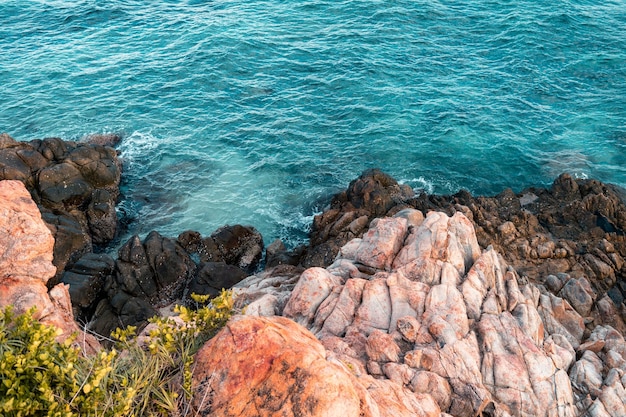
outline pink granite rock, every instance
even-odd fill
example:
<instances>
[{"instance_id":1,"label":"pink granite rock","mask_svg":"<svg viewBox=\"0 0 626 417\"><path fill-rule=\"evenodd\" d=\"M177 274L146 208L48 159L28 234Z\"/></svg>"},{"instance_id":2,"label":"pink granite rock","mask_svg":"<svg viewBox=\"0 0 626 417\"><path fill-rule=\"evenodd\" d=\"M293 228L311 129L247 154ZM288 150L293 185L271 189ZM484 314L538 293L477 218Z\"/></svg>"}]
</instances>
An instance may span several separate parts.
<instances>
[{"instance_id":1,"label":"pink granite rock","mask_svg":"<svg viewBox=\"0 0 626 417\"><path fill-rule=\"evenodd\" d=\"M307 270L301 275L298 282L295 287L291 296L284 309L283 314L288 317L305 326L310 325L313 321L318 307L326 298L331 292L334 286L341 284L341 280L335 275L330 274L327 270L318 267L314 267Z\"/></svg>"},{"instance_id":2,"label":"pink granite rock","mask_svg":"<svg viewBox=\"0 0 626 417\"><path fill-rule=\"evenodd\" d=\"M327 354L321 343L308 331L290 320L279 317L268 318L239 316L231 320L224 329L201 349L196 356L192 380L193 404L196 414L216 416L297 416L324 417L328 416L359 417L408 416L439 417L440 411L434 400L427 393L418 397L390 380L376 381L367 374L360 378L350 372L349 368Z\"/></svg>"},{"instance_id":3,"label":"pink granite rock","mask_svg":"<svg viewBox=\"0 0 626 417\"><path fill-rule=\"evenodd\" d=\"M369 231L364 235L362 239L354 239L347 244L340 250L339 257L379 270L389 270L396 255L403 245L408 229L408 222L402 218L376 218L370 225Z\"/></svg>"},{"instance_id":4,"label":"pink granite rock","mask_svg":"<svg viewBox=\"0 0 626 417\"><path fill-rule=\"evenodd\" d=\"M50 231L41 218L40 212L23 184L18 181L5 180L0 182L0 257L0 309L12 305L16 314L21 314L34 307L36 311L34 317L45 324L57 326L62 332L58 340L64 340L74 333L80 333L75 342L81 345L85 353L92 353L99 348L99 344L93 336L83 333L74 321L67 285L58 284L49 291L45 284L54 276L56 269L52 264L54 240Z\"/></svg>"},{"instance_id":5,"label":"pink granite rock","mask_svg":"<svg viewBox=\"0 0 626 417\"><path fill-rule=\"evenodd\" d=\"M41 213L21 181L5 180L0 182L0 235L3 239L0 243L0 279L11 278L40 280L44 285L56 273L56 269L52 264L54 240L50 231L41 218Z\"/></svg>"},{"instance_id":6,"label":"pink granite rock","mask_svg":"<svg viewBox=\"0 0 626 417\"><path fill-rule=\"evenodd\" d=\"M471 222L458 212L452 217L431 211L424 219L409 224L407 236L398 250L396 244L401 234L388 231L402 229L411 214L410 209L405 215L373 222L366 238L349 242L325 273L318 269L307 270L294 290L283 314L308 327L320 338L328 354L350 367L361 383L367 380L370 404L378 410L403 415L411 408L422 411L439 409L442 417L506 416L525 417L624 416L622 399L626 380L626 345L622 333L609 326L597 326L586 340L586 323L591 326L596 315L613 311L607 298L589 304L595 297L583 278L570 279L558 284L559 294L576 304L576 309L565 299L549 292L545 285L537 285L518 275L491 246L481 252ZM397 252L392 264L387 261ZM579 312L591 315L584 319Z\"/></svg>"}]
</instances>

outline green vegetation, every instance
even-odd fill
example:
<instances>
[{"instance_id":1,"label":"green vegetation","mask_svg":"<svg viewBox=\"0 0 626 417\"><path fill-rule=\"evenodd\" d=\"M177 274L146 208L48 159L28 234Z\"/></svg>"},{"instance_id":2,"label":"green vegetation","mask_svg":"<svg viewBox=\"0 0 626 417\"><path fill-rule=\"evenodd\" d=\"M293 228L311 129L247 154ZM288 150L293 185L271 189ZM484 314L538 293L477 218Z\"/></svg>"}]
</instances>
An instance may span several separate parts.
<instances>
[{"instance_id":1,"label":"green vegetation","mask_svg":"<svg viewBox=\"0 0 626 417\"><path fill-rule=\"evenodd\" d=\"M88 416L184 416L190 413L192 362L197 350L222 327L233 313L233 301L231 292L223 291L220 296L212 300L208 306L195 310L180 306L176 308L179 319L157 317L152 319L148 337L144 340L138 340L134 328L119 329L112 335L117 341L115 348L101 351L97 355L84 357L70 339L60 344L56 340L58 329L40 323L33 318L34 309L17 317L10 307L0 312L0 416L48 416L53 417ZM195 301L203 302L207 299L202 296Z\"/></svg>"}]
</instances>

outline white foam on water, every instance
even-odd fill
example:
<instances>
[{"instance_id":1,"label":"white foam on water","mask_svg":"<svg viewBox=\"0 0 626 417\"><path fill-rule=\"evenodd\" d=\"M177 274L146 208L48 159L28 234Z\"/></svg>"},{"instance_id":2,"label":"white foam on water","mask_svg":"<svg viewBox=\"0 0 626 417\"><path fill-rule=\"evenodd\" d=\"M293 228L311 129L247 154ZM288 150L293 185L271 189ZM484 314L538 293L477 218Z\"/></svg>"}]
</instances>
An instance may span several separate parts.
<instances>
[{"instance_id":1,"label":"white foam on water","mask_svg":"<svg viewBox=\"0 0 626 417\"><path fill-rule=\"evenodd\" d=\"M424 192L428 194L432 194L435 188L433 182L428 180L422 176L410 179L404 179L397 181L401 184L409 185L417 194Z\"/></svg>"}]
</instances>

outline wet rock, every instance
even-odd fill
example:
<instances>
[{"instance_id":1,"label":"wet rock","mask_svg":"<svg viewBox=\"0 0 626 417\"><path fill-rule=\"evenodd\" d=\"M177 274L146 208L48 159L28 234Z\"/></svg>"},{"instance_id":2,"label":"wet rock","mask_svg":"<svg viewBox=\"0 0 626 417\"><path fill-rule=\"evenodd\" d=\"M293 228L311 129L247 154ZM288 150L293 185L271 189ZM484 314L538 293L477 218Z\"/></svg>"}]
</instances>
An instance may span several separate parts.
<instances>
[{"instance_id":1,"label":"wet rock","mask_svg":"<svg viewBox=\"0 0 626 417\"><path fill-rule=\"evenodd\" d=\"M220 294L223 289L228 289L246 278L248 274L237 266L227 264L223 262L210 262L203 265L191 280L188 285L186 292L188 298L191 294L208 295L214 297Z\"/></svg>"},{"instance_id":2,"label":"wet rock","mask_svg":"<svg viewBox=\"0 0 626 417\"><path fill-rule=\"evenodd\" d=\"M103 146L114 147L120 143L122 139L121 135L114 133L103 133L101 134L93 134L86 136L85 141L91 144Z\"/></svg>"},{"instance_id":3,"label":"wet rock","mask_svg":"<svg viewBox=\"0 0 626 417\"><path fill-rule=\"evenodd\" d=\"M263 252L263 238L257 230L249 226L233 225L235 226L224 226L213 233L209 238L204 240L205 247L207 248L208 255L206 259L201 258L202 261L222 261L231 265L235 265L248 272L253 272L256 268ZM210 248L215 248L212 252Z\"/></svg>"},{"instance_id":4,"label":"wet rock","mask_svg":"<svg viewBox=\"0 0 626 417\"><path fill-rule=\"evenodd\" d=\"M88 321L91 317L94 310L98 303L105 295L103 290L105 282L114 274L115 266L115 261L109 256L105 254L100 254L88 253L80 258L69 270L64 272L61 282L68 285L75 318L80 321Z\"/></svg>"},{"instance_id":5,"label":"wet rock","mask_svg":"<svg viewBox=\"0 0 626 417\"><path fill-rule=\"evenodd\" d=\"M266 247L266 251L265 268L270 268L279 265L298 265L306 249L305 245L298 246L292 250L288 250L280 239L279 238Z\"/></svg>"},{"instance_id":6,"label":"wet rock","mask_svg":"<svg viewBox=\"0 0 626 417\"><path fill-rule=\"evenodd\" d=\"M64 210L70 207L79 205L88 198L93 189L89 183L83 179L79 170L73 164L67 163L62 163L45 168L40 171L37 179L38 187L38 192L42 200L42 204L53 209Z\"/></svg>"},{"instance_id":7,"label":"wet rock","mask_svg":"<svg viewBox=\"0 0 626 417\"><path fill-rule=\"evenodd\" d=\"M235 225L231 226L227 225L220 228L214 232L208 238L202 238L200 234L196 232L190 231L185 232L179 236L178 241L189 253L195 253L198 257L200 262L204 263L209 262L223 262L227 264L236 266L249 273L253 273L256 269L262 256L264 247L262 236L257 230L250 226Z\"/></svg>"},{"instance_id":8,"label":"wet rock","mask_svg":"<svg viewBox=\"0 0 626 417\"><path fill-rule=\"evenodd\" d=\"M72 265L82 255L93 250L92 244L106 244L116 235L117 216L114 207L119 194L119 186L121 174L121 165L117 157L116 151L109 147L91 143L79 143L64 141L58 138L50 138L28 142L18 142L4 133L0 145L0 179L15 179L23 182L38 205L55 236L54 264L57 268L57 275L50 283L51 287L59 281L65 268Z\"/></svg>"}]
</instances>

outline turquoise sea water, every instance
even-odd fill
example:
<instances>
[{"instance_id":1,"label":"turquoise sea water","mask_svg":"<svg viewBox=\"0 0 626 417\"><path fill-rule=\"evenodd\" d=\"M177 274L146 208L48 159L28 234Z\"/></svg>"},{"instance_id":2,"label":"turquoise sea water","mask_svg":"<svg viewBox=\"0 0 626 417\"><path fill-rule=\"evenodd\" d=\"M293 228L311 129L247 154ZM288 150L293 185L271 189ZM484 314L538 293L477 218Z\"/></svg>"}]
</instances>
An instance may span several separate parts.
<instances>
[{"instance_id":1,"label":"turquoise sea water","mask_svg":"<svg viewBox=\"0 0 626 417\"><path fill-rule=\"evenodd\" d=\"M626 1L497 1L475 0L448 1L254 0L174 1L104 0L62 1L0 0L0 130L21 141L52 136L78 140L91 133L118 132L125 136L120 148L125 166L124 198L119 209L134 220L129 231L143 235L154 228L171 237L188 228L208 234L223 224L252 224L260 230L268 243L278 236L293 244L304 239L312 217L332 195L369 167L378 167L417 189L446 194L465 188L474 193L495 194L510 186L517 191L529 185L547 185L562 171L626 186Z\"/></svg>"}]
</instances>

